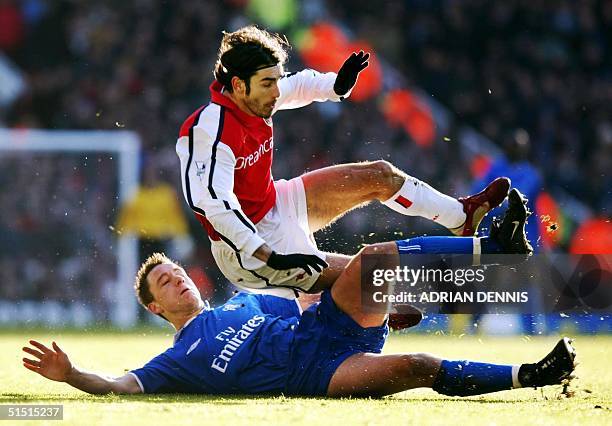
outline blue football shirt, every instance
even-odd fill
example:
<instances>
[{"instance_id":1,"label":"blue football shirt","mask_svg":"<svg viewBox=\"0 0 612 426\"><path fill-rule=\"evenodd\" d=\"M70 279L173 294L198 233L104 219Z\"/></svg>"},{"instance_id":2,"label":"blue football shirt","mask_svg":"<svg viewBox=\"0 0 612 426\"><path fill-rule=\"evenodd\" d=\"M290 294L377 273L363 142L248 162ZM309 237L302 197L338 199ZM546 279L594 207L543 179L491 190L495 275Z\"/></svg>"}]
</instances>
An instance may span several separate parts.
<instances>
[{"instance_id":1,"label":"blue football shirt","mask_svg":"<svg viewBox=\"0 0 612 426\"><path fill-rule=\"evenodd\" d=\"M290 351L295 329L299 322L300 313L297 301L268 295L240 293L213 310L204 310L177 332L173 346L147 363L144 367L132 371L145 393L243 393L282 392L285 386Z\"/></svg>"}]
</instances>

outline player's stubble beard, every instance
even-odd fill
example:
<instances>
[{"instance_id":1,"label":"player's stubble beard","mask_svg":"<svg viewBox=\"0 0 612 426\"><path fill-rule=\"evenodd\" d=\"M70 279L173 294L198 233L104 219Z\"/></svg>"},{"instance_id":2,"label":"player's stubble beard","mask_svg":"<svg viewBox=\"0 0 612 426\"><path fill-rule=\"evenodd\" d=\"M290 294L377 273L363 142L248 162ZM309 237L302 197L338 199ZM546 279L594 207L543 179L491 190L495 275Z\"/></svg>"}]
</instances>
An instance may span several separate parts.
<instances>
[{"instance_id":1,"label":"player's stubble beard","mask_svg":"<svg viewBox=\"0 0 612 426\"><path fill-rule=\"evenodd\" d=\"M268 119L271 117L274 105L270 106L265 104L261 104L257 99L248 97L245 98L245 104L254 115L261 118Z\"/></svg>"}]
</instances>

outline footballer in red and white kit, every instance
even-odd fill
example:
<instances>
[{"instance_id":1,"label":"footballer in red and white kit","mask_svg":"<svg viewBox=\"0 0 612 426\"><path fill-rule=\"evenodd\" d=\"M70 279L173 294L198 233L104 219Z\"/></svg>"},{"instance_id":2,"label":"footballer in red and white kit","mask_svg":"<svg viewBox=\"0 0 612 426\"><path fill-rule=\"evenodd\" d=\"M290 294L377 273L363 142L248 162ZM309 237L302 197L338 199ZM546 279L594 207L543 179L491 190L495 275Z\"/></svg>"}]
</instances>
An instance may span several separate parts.
<instances>
[{"instance_id":1,"label":"footballer in red and white kit","mask_svg":"<svg viewBox=\"0 0 612 426\"><path fill-rule=\"evenodd\" d=\"M351 54L336 73L321 73L308 69L295 73L285 73L287 40L250 25L231 33L224 33L214 73L215 80L210 87L211 99L209 104L196 110L181 127L176 149L180 160L184 197L211 238L213 255L220 269L233 284L246 289L279 290L275 293L292 298L293 292L284 286L315 292L331 287L347 266L351 257L318 251L312 234L354 208L375 200L404 215L426 217L446 227L455 235L472 236L486 213L501 203L508 193L510 181L499 177L479 194L458 199L442 194L427 184L401 171L386 161L340 164L312 171L294 179L274 181L271 172L274 145L272 115L279 110L303 107L315 101L340 101L349 95L361 72L368 66L369 54L362 52Z\"/></svg>"},{"instance_id":2,"label":"footballer in red and white kit","mask_svg":"<svg viewBox=\"0 0 612 426\"><path fill-rule=\"evenodd\" d=\"M222 93L224 87L217 80L210 85L211 103L197 110L182 126L176 149L181 162L182 180L185 198L206 230L212 242L212 252L222 273L236 286L250 288L267 288L271 286L288 286L309 289L320 274L307 275L300 267L290 270L274 270L252 255L262 244L267 243L272 249L281 253L303 253L314 254L325 260L325 253L318 250L309 227L303 183L300 177L274 182L271 171L274 141L272 120L249 115L241 110L233 101ZM278 110L302 107L316 101L340 101L341 97L333 91L336 73L323 74L312 70L284 75L278 82L279 96L274 105L272 113Z\"/></svg>"}]
</instances>

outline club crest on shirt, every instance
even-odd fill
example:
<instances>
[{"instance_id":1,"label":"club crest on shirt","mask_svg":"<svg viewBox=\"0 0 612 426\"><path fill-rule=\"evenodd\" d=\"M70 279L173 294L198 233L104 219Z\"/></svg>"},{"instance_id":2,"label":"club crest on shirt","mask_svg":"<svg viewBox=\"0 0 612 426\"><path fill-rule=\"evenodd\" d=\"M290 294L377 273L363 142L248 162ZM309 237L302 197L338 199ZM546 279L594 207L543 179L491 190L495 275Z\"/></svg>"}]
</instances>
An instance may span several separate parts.
<instances>
[{"instance_id":1,"label":"club crest on shirt","mask_svg":"<svg viewBox=\"0 0 612 426\"><path fill-rule=\"evenodd\" d=\"M202 181L202 177L205 173L205 162L203 161L195 161L196 169L197 169L196 174L200 180L201 181Z\"/></svg>"},{"instance_id":2,"label":"club crest on shirt","mask_svg":"<svg viewBox=\"0 0 612 426\"><path fill-rule=\"evenodd\" d=\"M227 303L223 306L222 311L234 311L240 308L242 306L237 304L231 304Z\"/></svg>"}]
</instances>

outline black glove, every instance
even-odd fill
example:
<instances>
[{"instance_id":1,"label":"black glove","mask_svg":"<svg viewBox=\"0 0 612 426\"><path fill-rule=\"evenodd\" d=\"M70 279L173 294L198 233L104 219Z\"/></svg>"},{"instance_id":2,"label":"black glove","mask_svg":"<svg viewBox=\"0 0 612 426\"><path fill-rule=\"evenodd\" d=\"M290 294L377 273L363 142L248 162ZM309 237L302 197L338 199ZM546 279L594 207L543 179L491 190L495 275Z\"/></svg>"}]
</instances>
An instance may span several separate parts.
<instances>
[{"instance_id":1,"label":"black glove","mask_svg":"<svg viewBox=\"0 0 612 426\"><path fill-rule=\"evenodd\" d=\"M308 275L312 275L311 268L318 272L320 272L329 265L326 262L315 255L297 254L292 254L284 255L275 253L277 252L272 252L267 262L267 265L272 268L278 270L284 270L296 268L302 268Z\"/></svg>"},{"instance_id":2,"label":"black glove","mask_svg":"<svg viewBox=\"0 0 612 426\"><path fill-rule=\"evenodd\" d=\"M349 58L344 63L338 72L336 80L333 87L336 94L340 96L346 95L353 87L356 83L359 73L365 69L368 65L369 53L365 53L361 50L358 54L353 52Z\"/></svg>"}]
</instances>

